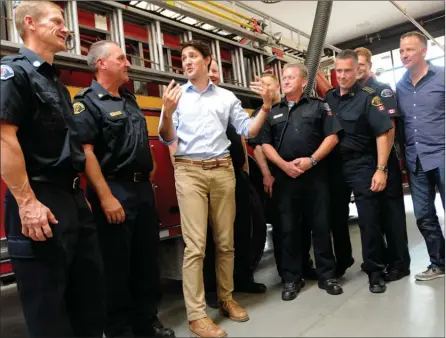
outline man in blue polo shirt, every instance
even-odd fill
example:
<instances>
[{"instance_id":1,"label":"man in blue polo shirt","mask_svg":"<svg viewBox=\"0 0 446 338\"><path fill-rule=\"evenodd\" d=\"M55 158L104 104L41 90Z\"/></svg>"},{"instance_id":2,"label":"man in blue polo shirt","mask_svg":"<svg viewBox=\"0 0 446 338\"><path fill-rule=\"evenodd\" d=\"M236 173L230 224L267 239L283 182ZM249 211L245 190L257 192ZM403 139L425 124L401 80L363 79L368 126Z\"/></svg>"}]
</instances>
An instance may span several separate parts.
<instances>
[{"instance_id":1,"label":"man in blue polo shirt","mask_svg":"<svg viewBox=\"0 0 446 338\"><path fill-rule=\"evenodd\" d=\"M436 212L435 205L436 187L440 193L444 209L445 158L445 72L443 67L437 67L425 60L427 49L427 38L419 32L409 32L402 36L400 42L400 58L407 71L397 84L396 91L398 107L403 117L404 123L405 153L411 193L418 227L426 242L431 264L428 266L427 270L414 276L417 280L426 281L444 276L445 262L445 241Z\"/></svg>"}]
</instances>

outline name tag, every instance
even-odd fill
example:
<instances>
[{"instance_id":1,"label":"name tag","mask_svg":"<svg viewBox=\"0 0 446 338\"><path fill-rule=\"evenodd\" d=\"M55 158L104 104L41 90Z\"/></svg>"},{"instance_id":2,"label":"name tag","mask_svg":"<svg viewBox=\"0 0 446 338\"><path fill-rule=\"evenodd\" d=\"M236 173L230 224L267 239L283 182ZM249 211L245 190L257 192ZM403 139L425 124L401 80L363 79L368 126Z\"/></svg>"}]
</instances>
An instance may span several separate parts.
<instances>
[{"instance_id":1,"label":"name tag","mask_svg":"<svg viewBox=\"0 0 446 338\"><path fill-rule=\"evenodd\" d=\"M274 114L273 119L279 118L283 116L283 114L277 114L279 115L275 115Z\"/></svg>"},{"instance_id":2,"label":"name tag","mask_svg":"<svg viewBox=\"0 0 446 338\"><path fill-rule=\"evenodd\" d=\"M112 112L111 111L110 116L114 117L117 116L122 115L122 112L120 111L114 111L116 112Z\"/></svg>"}]
</instances>

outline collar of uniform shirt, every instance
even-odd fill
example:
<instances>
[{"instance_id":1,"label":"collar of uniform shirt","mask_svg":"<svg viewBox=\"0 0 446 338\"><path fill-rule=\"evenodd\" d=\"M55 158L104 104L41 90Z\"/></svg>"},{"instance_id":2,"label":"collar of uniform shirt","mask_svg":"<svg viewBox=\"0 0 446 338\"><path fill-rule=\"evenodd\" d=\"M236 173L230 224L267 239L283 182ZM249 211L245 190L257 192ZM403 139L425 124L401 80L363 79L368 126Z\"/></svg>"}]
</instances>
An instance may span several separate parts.
<instances>
[{"instance_id":1,"label":"collar of uniform shirt","mask_svg":"<svg viewBox=\"0 0 446 338\"><path fill-rule=\"evenodd\" d=\"M108 92L104 87L95 80L93 80L91 84L91 87L96 93L101 100L106 98L109 97L115 98L118 99L122 99L119 97L117 97ZM124 88L120 87L119 89L119 93L122 97L123 96L126 94L126 90Z\"/></svg>"},{"instance_id":2,"label":"collar of uniform shirt","mask_svg":"<svg viewBox=\"0 0 446 338\"><path fill-rule=\"evenodd\" d=\"M37 70L44 67L47 68L51 69L53 72L57 74L57 70L55 66L49 64L33 51L32 50L25 47L21 47L19 50L19 54L23 55Z\"/></svg>"},{"instance_id":3,"label":"collar of uniform shirt","mask_svg":"<svg viewBox=\"0 0 446 338\"><path fill-rule=\"evenodd\" d=\"M351 87L348 93L343 95L344 96L350 95L353 96L358 93L361 89L360 83L356 81L352 88ZM335 88L334 94L337 96L341 97L340 92L340 88L339 86Z\"/></svg>"},{"instance_id":4,"label":"collar of uniform shirt","mask_svg":"<svg viewBox=\"0 0 446 338\"><path fill-rule=\"evenodd\" d=\"M191 90L195 92L200 94L204 93L209 90L213 90L215 89L215 85L210 79L208 85L201 93L189 80L184 87L186 92Z\"/></svg>"},{"instance_id":5,"label":"collar of uniform shirt","mask_svg":"<svg viewBox=\"0 0 446 338\"><path fill-rule=\"evenodd\" d=\"M309 101L309 97L307 95L303 94L302 95L299 101L295 102L296 101L288 101L285 96L282 98L279 104L281 106L285 105L286 106L290 108L291 108L296 105L300 103L303 100ZM293 102L293 105L290 107L289 103L290 103Z\"/></svg>"}]
</instances>

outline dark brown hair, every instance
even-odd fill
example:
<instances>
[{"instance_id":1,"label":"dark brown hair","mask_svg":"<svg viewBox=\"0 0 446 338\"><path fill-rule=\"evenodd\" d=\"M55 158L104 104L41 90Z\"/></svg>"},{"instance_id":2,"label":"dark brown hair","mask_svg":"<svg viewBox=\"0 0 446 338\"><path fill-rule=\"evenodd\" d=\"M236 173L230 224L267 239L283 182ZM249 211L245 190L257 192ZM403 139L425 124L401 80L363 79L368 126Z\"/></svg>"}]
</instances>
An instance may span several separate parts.
<instances>
[{"instance_id":1,"label":"dark brown hair","mask_svg":"<svg viewBox=\"0 0 446 338\"><path fill-rule=\"evenodd\" d=\"M203 58L210 57L211 57L211 52L210 48L208 44L200 40L191 40L184 42L181 46L181 54L185 48L190 47L191 47L199 51Z\"/></svg>"}]
</instances>

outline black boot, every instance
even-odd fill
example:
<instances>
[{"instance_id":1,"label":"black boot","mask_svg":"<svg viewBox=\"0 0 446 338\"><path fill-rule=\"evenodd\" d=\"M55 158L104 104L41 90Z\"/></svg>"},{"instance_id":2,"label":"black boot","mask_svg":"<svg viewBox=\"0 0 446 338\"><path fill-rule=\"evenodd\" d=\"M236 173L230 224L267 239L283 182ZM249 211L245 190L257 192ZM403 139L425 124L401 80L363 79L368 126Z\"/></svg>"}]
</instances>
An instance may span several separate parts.
<instances>
[{"instance_id":1,"label":"black boot","mask_svg":"<svg viewBox=\"0 0 446 338\"><path fill-rule=\"evenodd\" d=\"M375 293L384 293L386 290L386 286L382 273L374 273L369 276L369 288L370 292Z\"/></svg>"},{"instance_id":2,"label":"black boot","mask_svg":"<svg viewBox=\"0 0 446 338\"><path fill-rule=\"evenodd\" d=\"M322 280L318 281L318 285L320 289L322 289L326 290L327 293L331 295L338 295L343 293L343 289L342 288L336 279L330 279L326 280Z\"/></svg>"},{"instance_id":3,"label":"black boot","mask_svg":"<svg viewBox=\"0 0 446 338\"><path fill-rule=\"evenodd\" d=\"M295 282L285 282L284 285L282 293L282 300L286 301L290 301L296 298L301 289L304 287L305 283L303 279L299 280L301 281Z\"/></svg>"}]
</instances>

